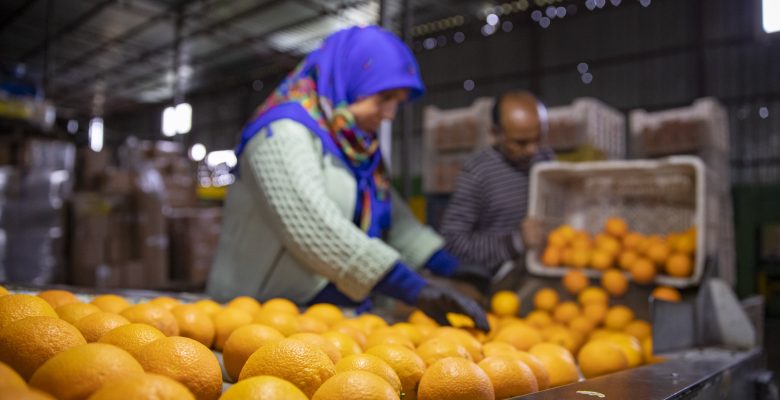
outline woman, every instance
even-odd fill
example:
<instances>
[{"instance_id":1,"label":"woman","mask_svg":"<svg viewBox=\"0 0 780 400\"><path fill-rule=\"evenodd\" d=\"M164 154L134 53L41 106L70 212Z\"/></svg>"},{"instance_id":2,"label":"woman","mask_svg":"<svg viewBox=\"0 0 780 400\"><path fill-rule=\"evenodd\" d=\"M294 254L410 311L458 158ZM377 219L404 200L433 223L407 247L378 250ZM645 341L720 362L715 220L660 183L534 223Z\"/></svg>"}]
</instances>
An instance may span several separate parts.
<instances>
[{"instance_id":1,"label":"woman","mask_svg":"<svg viewBox=\"0 0 780 400\"><path fill-rule=\"evenodd\" d=\"M245 294L259 298L286 297L300 304L327 302L364 309L370 307L370 293L384 294L418 307L442 324L447 324L446 312L457 312L469 315L481 329L488 329L484 312L475 302L453 290L429 283L413 270L424 266L437 275L451 276L458 266L457 260L441 250L444 241L431 230L417 223L401 199L391 188L384 170L376 133L383 119L392 119L400 103L419 97L424 91L416 62L409 49L394 35L377 27L355 28L335 33L326 39L320 49L309 54L265 102L244 130L236 152L239 160L236 182L231 186L225 206L225 219L219 248L207 287L208 293L219 300Z\"/></svg>"}]
</instances>

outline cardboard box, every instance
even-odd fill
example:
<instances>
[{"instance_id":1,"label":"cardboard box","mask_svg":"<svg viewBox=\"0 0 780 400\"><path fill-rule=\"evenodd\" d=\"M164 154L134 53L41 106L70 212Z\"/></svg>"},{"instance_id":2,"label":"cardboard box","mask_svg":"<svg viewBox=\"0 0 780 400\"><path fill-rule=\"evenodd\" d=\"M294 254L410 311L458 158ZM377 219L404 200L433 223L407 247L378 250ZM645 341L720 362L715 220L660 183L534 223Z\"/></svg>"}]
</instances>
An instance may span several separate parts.
<instances>
[{"instance_id":1,"label":"cardboard box","mask_svg":"<svg viewBox=\"0 0 780 400\"><path fill-rule=\"evenodd\" d=\"M218 246L221 227L222 212L221 208L213 207L211 208L199 208L171 209L169 216L169 223L171 234L172 264L172 275L174 279L196 284L204 284L208 278L209 272Z\"/></svg>"},{"instance_id":2,"label":"cardboard box","mask_svg":"<svg viewBox=\"0 0 780 400\"><path fill-rule=\"evenodd\" d=\"M144 282L147 288L155 288L164 287L169 281L169 242L166 217L165 219L163 201L156 193L146 193L138 192L136 196L138 208L138 234L137 238L140 258L144 271Z\"/></svg>"}]
</instances>

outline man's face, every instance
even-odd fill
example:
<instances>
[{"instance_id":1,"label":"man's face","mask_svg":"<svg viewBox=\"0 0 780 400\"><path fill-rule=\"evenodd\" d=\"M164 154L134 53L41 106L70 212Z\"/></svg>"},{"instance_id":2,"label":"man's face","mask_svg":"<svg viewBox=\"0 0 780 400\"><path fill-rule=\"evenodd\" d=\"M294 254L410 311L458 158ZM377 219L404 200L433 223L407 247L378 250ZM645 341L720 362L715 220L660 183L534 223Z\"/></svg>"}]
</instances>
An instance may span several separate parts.
<instances>
[{"instance_id":1,"label":"man's face","mask_svg":"<svg viewBox=\"0 0 780 400\"><path fill-rule=\"evenodd\" d=\"M536 103L532 101L507 98L501 102L500 125L497 129L496 140L499 150L509 162L524 168L530 167L532 159L538 150L541 137L541 126Z\"/></svg>"}]
</instances>

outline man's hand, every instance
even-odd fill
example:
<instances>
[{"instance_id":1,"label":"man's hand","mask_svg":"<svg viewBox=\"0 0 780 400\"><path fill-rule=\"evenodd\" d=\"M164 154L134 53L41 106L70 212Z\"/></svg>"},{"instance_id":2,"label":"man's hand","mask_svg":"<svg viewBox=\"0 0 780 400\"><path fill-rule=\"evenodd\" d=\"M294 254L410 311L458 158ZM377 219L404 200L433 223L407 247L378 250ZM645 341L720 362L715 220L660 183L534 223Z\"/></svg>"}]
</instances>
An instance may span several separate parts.
<instances>
[{"instance_id":1,"label":"man's hand","mask_svg":"<svg viewBox=\"0 0 780 400\"><path fill-rule=\"evenodd\" d=\"M527 250L538 249L542 246L544 239L544 229L542 221L536 218L528 217L523 220L521 227L521 235L525 249Z\"/></svg>"}]
</instances>

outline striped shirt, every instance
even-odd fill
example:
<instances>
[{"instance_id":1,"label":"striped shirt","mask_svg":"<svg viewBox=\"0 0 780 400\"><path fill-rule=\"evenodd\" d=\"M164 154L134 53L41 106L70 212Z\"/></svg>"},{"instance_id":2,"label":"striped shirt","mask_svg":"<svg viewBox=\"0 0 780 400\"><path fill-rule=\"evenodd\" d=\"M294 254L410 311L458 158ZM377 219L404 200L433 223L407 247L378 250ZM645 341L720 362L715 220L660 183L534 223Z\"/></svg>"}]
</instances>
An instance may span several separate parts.
<instances>
[{"instance_id":1,"label":"striped shirt","mask_svg":"<svg viewBox=\"0 0 780 400\"><path fill-rule=\"evenodd\" d=\"M527 213L529 184L529 170L516 167L508 162L500 152L493 147L488 147L477 152L467 161L457 179L455 191L448 204L443 216L441 231L447 242L445 248L464 262L477 264L490 268L497 268L501 263L515 258L522 253L523 246L519 238L521 224ZM552 160L555 156L549 149L543 149L534 156L533 162Z\"/></svg>"}]
</instances>

